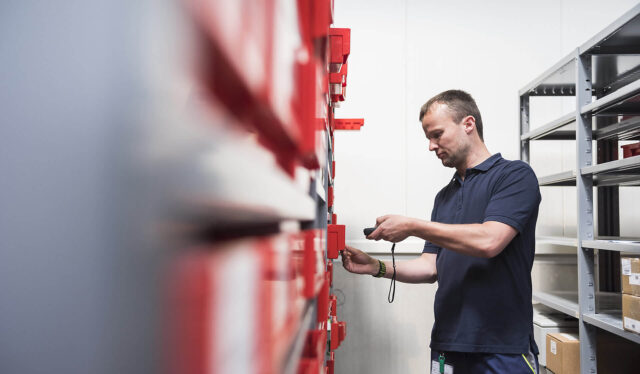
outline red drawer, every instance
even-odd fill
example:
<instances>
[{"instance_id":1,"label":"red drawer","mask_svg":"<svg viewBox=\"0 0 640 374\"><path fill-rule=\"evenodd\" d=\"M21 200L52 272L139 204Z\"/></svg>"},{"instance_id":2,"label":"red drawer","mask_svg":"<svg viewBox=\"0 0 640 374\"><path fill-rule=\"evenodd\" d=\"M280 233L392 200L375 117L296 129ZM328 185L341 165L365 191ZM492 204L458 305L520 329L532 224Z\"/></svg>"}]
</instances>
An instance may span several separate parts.
<instances>
[{"instance_id":1,"label":"red drawer","mask_svg":"<svg viewBox=\"0 0 640 374\"><path fill-rule=\"evenodd\" d=\"M340 251L346 248L345 239L345 225L341 225L329 224L327 230L327 257L331 259L337 259Z\"/></svg>"}]
</instances>

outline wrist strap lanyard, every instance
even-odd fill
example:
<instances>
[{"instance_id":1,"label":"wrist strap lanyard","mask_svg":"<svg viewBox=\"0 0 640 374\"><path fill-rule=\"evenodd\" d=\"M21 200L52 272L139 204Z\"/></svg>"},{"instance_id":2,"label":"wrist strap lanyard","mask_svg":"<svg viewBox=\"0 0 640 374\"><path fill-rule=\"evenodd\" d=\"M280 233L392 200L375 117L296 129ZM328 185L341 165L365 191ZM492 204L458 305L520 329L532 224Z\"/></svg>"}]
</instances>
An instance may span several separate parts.
<instances>
[{"instance_id":1,"label":"wrist strap lanyard","mask_svg":"<svg viewBox=\"0 0 640 374\"><path fill-rule=\"evenodd\" d=\"M396 269L394 252L395 250L395 243L393 243L391 250L392 255L393 273L391 280L391 282L388 297L388 301L389 303L393 303L395 297L396 279Z\"/></svg>"}]
</instances>

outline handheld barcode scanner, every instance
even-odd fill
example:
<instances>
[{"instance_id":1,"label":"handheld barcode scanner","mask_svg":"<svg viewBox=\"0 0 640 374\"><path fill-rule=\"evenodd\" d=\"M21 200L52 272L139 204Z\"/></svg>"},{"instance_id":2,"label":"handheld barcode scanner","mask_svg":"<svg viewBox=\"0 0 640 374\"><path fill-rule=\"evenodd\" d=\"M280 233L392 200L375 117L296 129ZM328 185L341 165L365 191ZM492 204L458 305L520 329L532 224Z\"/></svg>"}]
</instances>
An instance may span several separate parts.
<instances>
[{"instance_id":1,"label":"handheld barcode scanner","mask_svg":"<svg viewBox=\"0 0 640 374\"><path fill-rule=\"evenodd\" d=\"M369 236L374 230L375 232L376 227L372 227L368 228L363 229L365 237L366 236Z\"/></svg>"},{"instance_id":2,"label":"handheld barcode scanner","mask_svg":"<svg viewBox=\"0 0 640 374\"><path fill-rule=\"evenodd\" d=\"M388 298L388 302L391 303L394 301L395 295L396 267L395 264L395 257L394 253L395 249L395 244L394 242L391 249L393 269L394 271L391 280L390 288ZM374 232L377 228L377 225L376 227L372 227L366 228L363 231L365 236L368 236Z\"/></svg>"}]
</instances>

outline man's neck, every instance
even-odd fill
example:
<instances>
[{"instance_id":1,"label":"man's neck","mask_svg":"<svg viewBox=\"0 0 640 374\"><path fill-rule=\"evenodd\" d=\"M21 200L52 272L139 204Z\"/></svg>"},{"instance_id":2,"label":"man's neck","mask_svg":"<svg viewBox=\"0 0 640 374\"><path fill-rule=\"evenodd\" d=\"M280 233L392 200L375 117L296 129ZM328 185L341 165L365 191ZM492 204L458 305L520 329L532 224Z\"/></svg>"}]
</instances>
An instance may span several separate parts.
<instances>
[{"instance_id":1,"label":"man's neck","mask_svg":"<svg viewBox=\"0 0 640 374\"><path fill-rule=\"evenodd\" d=\"M482 142L482 145L475 148L475 150L471 150L465 159L465 162L460 165L456 167L458 176L464 181L466 170L472 168L480 164L490 157L491 157L491 154Z\"/></svg>"}]
</instances>

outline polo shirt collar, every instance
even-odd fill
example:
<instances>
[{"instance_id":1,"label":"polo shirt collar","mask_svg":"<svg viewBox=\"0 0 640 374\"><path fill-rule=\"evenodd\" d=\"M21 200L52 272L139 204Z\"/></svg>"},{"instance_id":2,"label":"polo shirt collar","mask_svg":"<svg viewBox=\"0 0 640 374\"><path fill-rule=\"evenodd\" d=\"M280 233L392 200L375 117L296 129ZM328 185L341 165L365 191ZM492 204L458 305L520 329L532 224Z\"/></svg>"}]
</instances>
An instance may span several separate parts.
<instances>
[{"instance_id":1,"label":"polo shirt collar","mask_svg":"<svg viewBox=\"0 0 640 374\"><path fill-rule=\"evenodd\" d=\"M502 159L501 153L497 153L486 159L486 160L472 168L467 169L467 171L472 170L476 170L484 172L488 171L498 160ZM454 174L452 181L457 181L461 184L463 183L462 178L458 175L457 170Z\"/></svg>"},{"instance_id":2,"label":"polo shirt collar","mask_svg":"<svg viewBox=\"0 0 640 374\"><path fill-rule=\"evenodd\" d=\"M498 160L502 158L501 153L497 153L491 156L481 163L470 169L474 170L485 171L489 170Z\"/></svg>"}]
</instances>

